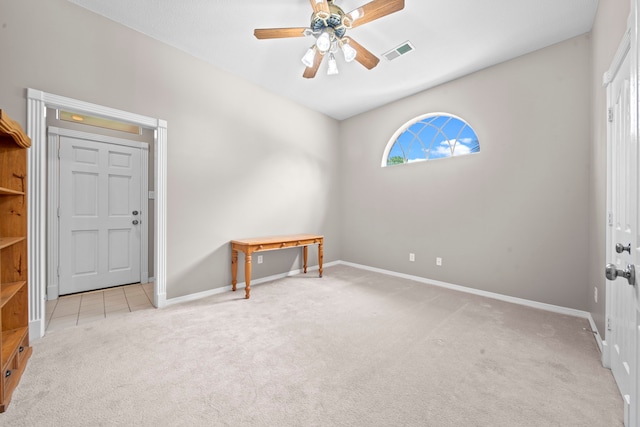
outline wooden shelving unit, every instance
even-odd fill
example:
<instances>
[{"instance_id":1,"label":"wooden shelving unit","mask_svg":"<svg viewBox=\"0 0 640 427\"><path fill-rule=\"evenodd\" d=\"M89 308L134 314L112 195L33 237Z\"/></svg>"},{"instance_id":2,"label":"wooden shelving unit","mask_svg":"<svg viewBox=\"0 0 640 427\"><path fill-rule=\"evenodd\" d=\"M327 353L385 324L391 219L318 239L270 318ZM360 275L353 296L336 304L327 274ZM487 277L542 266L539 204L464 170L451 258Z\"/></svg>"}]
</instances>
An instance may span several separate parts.
<instances>
[{"instance_id":1,"label":"wooden shelving unit","mask_svg":"<svg viewBox=\"0 0 640 427\"><path fill-rule=\"evenodd\" d=\"M17 191L0 187L0 195L25 195L25 193L21 191Z\"/></svg>"},{"instance_id":2,"label":"wooden shelving unit","mask_svg":"<svg viewBox=\"0 0 640 427\"><path fill-rule=\"evenodd\" d=\"M0 109L0 369L0 413L7 409L13 391L18 384L32 351L29 344L28 323L27 245L27 198L26 194L27 182L27 149L32 143L18 123L10 118Z\"/></svg>"}]
</instances>

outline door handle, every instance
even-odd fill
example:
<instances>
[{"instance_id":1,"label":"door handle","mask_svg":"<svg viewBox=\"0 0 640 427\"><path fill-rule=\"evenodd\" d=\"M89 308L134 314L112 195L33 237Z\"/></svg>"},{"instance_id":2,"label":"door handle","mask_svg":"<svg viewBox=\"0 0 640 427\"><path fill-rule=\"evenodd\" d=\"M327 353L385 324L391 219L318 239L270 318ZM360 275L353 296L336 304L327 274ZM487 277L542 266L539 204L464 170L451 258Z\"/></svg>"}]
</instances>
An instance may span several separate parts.
<instances>
[{"instance_id":1,"label":"door handle","mask_svg":"<svg viewBox=\"0 0 640 427\"><path fill-rule=\"evenodd\" d=\"M626 247L620 243L619 243L617 244L616 245L616 252L618 253L622 253L625 251L627 251L630 255L631 251L631 244L629 243Z\"/></svg>"},{"instance_id":2,"label":"door handle","mask_svg":"<svg viewBox=\"0 0 640 427\"><path fill-rule=\"evenodd\" d=\"M616 264L610 263L606 265L605 273L607 280L614 280L618 277L622 277L626 278L629 284L629 285L635 286L635 277L636 277L634 264L627 265L627 269L623 270L616 269Z\"/></svg>"},{"instance_id":3,"label":"door handle","mask_svg":"<svg viewBox=\"0 0 640 427\"><path fill-rule=\"evenodd\" d=\"M134 214L134 216L139 214L140 213L136 210L135 209L132 213L133 216Z\"/></svg>"},{"instance_id":4,"label":"door handle","mask_svg":"<svg viewBox=\"0 0 640 427\"><path fill-rule=\"evenodd\" d=\"M133 219L132 224L136 225L140 222L138 220L134 220Z\"/></svg>"}]
</instances>

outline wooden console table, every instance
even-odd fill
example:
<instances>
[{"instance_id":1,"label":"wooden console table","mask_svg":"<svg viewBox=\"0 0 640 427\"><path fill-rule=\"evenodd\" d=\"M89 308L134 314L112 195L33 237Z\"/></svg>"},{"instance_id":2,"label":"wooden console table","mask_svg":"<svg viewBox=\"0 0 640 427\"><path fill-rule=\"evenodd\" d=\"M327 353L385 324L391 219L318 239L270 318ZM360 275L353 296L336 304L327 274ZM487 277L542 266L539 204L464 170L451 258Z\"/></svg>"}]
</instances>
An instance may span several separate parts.
<instances>
[{"instance_id":1,"label":"wooden console table","mask_svg":"<svg viewBox=\"0 0 640 427\"><path fill-rule=\"evenodd\" d=\"M318 252L319 277L322 277L323 267L323 236L319 235L305 234L294 235L234 240L231 241L232 258L232 290L236 292L238 261L238 251L242 251L245 255L245 298L250 299L250 284L252 267L251 264L253 252L281 249L302 246L303 248L304 273L307 273L307 267L308 245L318 244Z\"/></svg>"}]
</instances>

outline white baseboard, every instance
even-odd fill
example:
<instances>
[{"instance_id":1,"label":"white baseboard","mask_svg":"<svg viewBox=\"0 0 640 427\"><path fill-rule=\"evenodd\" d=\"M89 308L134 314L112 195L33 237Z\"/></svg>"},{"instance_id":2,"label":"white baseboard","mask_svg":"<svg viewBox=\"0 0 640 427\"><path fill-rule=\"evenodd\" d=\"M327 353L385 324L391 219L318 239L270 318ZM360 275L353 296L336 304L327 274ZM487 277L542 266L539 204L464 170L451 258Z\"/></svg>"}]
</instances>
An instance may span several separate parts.
<instances>
[{"instance_id":1,"label":"white baseboard","mask_svg":"<svg viewBox=\"0 0 640 427\"><path fill-rule=\"evenodd\" d=\"M594 335L597 345L601 353L603 353L604 345L606 345L602 339L600 335L594 320L589 312L588 315L587 319L588 319L590 326L591 331L595 332Z\"/></svg>"},{"instance_id":2,"label":"white baseboard","mask_svg":"<svg viewBox=\"0 0 640 427\"><path fill-rule=\"evenodd\" d=\"M462 286L406 274L367 266L343 261L339 261L340 264L384 274L407 279L444 288L486 297L512 303L566 315L587 319L591 319L590 323L594 329L596 327L589 312L530 300L489 292Z\"/></svg>"},{"instance_id":3,"label":"white baseboard","mask_svg":"<svg viewBox=\"0 0 640 427\"><path fill-rule=\"evenodd\" d=\"M231 285L209 290L178 297L173 298L166 300L165 306L169 306L181 303L193 301L197 300L222 293L232 290L232 286Z\"/></svg>"},{"instance_id":4,"label":"white baseboard","mask_svg":"<svg viewBox=\"0 0 640 427\"><path fill-rule=\"evenodd\" d=\"M44 330L46 325L45 322L38 319L39 320L29 321L29 338L30 342L40 339L44 336Z\"/></svg>"},{"instance_id":5,"label":"white baseboard","mask_svg":"<svg viewBox=\"0 0 640 427\"><path fill-rule=\"evenodd\" d=\"M169 306L168 301L166 298L166 293L159 294L155 294L155 289L154 291L154 301L153 305L158 309L166 307L168 304Z\"/></svg>"},{"instance_id":6,"label":"white baseboard","mask_svg":"<svg viewBox=\"0 0 640 427\"><path fill-rule=\"evenodd\" d=\"M323 267L330 267L336 265L343 265L411 280L452 290L476 295L561 314L582 318L588 320L591 330L597 332L597 327L590 313L586 311L569 308L495 293L416 276L344 261L334 261L329 263L324 264ZM226 286L170 299L166 300L163 306L167 306L196 300L225 292L231 291L232 285ZM302 269L291 270L291 271L258 279L252 280L252 286L295 275L302 273ZM600 351L604 354L603 347L606 349L606 342L603 341L599 333L594 333L595 341ZM245 284L238 282L236 290L245 289ZM308 267L308 271L313 271L318 270L318 266Z\"/></svg>"},{"instance_id":7,"label":"white baseboard","mask_svg":"<svg viewBox=\"0 0 640 427\"><path fill-rule=\"evenodd\" d=\"M232 285L222 287L213 289L166 300L165 306L167 306L195 300L230 291L232 290ZM302 269L291 270L291 271L279 274L251 280L251 287L276 280L303 273ZM328 262L330 263L323 264L323 268L339 265L340 261ZM244 282L238 282L236 286L236 290L244 289L246 286ZM307 268L307 272L316 271L320 268L317 266L312 266Z\"/></svg>"},{"instance_id":8,"label":"white baseboard","mask_svg":"<svg viewBox=\"0 0 640 427\"><path fill-rule=\"evenodd\" d=\"M601 340L602 346L602 363L603 367L610 369L611 367L611 362L610 349L606 340Z\"/></svg>"},{"instance_id":9,"label":"white baseboard","mask_svg":"<svg viewBox=\"0 0 640 427\"><path fill-rule=\"evenodd\" d=\"M58 290L59 290L57 283L56 285L51 285L47 286L47 300L54 300L59 298Z\"/></svg>"}]
</instances>

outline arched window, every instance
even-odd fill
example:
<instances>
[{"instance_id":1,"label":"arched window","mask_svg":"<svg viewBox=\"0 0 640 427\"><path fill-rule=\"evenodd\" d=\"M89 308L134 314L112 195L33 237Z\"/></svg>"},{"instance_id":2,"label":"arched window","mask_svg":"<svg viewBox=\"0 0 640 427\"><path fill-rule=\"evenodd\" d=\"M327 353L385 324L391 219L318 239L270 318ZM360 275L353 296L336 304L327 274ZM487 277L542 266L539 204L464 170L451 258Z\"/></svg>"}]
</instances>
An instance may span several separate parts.
<instances>
[{"instance_id":1,"label":"arched window","mask_svg":"<svg viewBox=\"0 0 640 427\"><path fill-rule=\"evenodd\" d=\"M476 153L480 151L480 147L476 133L465 121L458 117L444 113L431 113L411 120L399 129L393 136L387 145L382 160L382 167L388 166Z\"/></svg>"}]
</instances>

